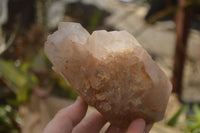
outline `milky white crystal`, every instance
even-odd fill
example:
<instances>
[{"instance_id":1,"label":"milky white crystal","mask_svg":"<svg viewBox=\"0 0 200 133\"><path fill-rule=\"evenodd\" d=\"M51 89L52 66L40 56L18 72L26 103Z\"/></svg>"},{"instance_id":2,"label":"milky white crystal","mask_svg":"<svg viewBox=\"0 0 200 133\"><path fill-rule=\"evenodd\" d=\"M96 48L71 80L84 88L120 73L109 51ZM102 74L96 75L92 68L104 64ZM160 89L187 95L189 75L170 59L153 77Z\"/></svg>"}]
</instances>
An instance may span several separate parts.
<instances>
[{"instance_id":1,"label":"milky white crystal","mask_svg":"<svg viewBox=\"0 0 200 133\"><path fill-rule=\"evenodd\" d=\"M95 31L90 35L79 23L61 22L58 27L58 31L49 36L45 44L45 52L47 56L53 64L53 69L64 77L71 85L84 99L88 104L94 106L98 111L102 113L105 118L113 124L119 127L125 128L129 125L131 121L137 118L143 118L148 123L152 123L161 120L164 114L172 87L169 80L160 68L159 68L148 54L136 40L132 35L125 31L114 31L108 32L104 30Z\"/></svg>"}]
</instances>

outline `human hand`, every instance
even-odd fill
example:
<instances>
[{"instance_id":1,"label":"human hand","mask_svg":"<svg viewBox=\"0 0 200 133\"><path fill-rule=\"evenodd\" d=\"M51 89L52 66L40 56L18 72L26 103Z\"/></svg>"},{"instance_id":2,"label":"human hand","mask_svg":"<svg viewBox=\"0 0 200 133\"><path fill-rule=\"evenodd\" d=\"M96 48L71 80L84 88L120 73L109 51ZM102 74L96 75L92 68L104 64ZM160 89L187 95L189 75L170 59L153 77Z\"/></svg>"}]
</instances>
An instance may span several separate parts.
<instances>
[{"instance_id":1,"label":"human hand","mask_svg":"<svg viewBox=\"0 0 200 133\"><path fill-rule=\"evenodd\" d=\"M105 119L100 113L96 111L87 117L84 118L85 115L87 110L88 106L84 100L82 98L78 97L75 103L66 108L61 109L55 116L48 124L44 130L43 133L98 133L105 124L107 122ZM137 119L131 123L127 130L124 129L120 129L112 125L108 126L110 127L106 130L106 133L148 133L152 126L152 124L150 125L146 125L144 120L142 119Z\"/></svg>"}]
</instances>

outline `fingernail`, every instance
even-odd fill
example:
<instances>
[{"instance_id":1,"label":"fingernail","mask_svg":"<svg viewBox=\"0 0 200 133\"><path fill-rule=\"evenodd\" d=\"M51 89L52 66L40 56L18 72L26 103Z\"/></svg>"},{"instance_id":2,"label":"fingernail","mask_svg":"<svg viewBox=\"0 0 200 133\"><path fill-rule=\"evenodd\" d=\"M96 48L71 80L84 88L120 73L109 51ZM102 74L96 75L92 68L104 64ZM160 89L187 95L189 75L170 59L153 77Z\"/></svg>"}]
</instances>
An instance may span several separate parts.
<instances>
[{"instance_id":1,"label":"fingernail","mask_svg":"<svg viewBox=\"0 0 200 133\"><path fill-rule=\"evenodd\" d=\"M81 101L81 97L79 96L78 96L73 104L72 104L66 107L69 108L75 105Z\"/></svg>"},{"instance_id":2,"label":"fingernail","mask_svg":"<svg viewBox=\"0 0 200 133\"><path fill-rule=\"evenodd\" d=\"M145 124L146 125L144 120L142 119L137 119L133 121L128 128L127 133L130 133L134 131L136 133L144 133L145 128Z\"/></svg>"},{"instance_id":3,"label":"fingernail","mask_svg":"<svg viewBox=\"0 0 200 133\"><path fill-rule=\"evenodd\" d=\"M150 124L146 125L146 127L144 133L149 133L149 132L153 126L153 124Z\"/></svg>"},{"instance_id":4,"label":"fingernail","mask_svg":"<svg viewBox=\"0 0 200 133\"><path fill-rule=\"evenodd\" d=\"M146 122L142 119L138 119L138 121L137 119L138 123L140 123L141 128L139 132L142 132L140 133L145 132L145 128Z\"/></svg>"},{"instance_id":5,"label":"fingernail","mask_svg":"<svg viewBox=\"0 0 200 133\"><path fill-rule=\"evenodd\" d=\"M87 104L82 97L78 96L74 104L76 104L87 105Z\"/></svg>"},{"instance_id":6,"label":"fingernail","mask_svg":"<svg viewBox=\"0 0 200 133\"><path fill-rule=\"evenodd\" d=\"M146 123L144 119L137 119L134 121L138 121L136 122L140 123L145 126Z\"/></svg>"},{"instance_id":7,"label":"fingernail","mask_svg":"<svg viewBox=\"0 0 200 133\"><path fill-rule=\"evenodd\" d=\"M75 102L76 103L80 102L81 101L81 97L79 96L78 96Z\"/></svg>"}]
</instances>

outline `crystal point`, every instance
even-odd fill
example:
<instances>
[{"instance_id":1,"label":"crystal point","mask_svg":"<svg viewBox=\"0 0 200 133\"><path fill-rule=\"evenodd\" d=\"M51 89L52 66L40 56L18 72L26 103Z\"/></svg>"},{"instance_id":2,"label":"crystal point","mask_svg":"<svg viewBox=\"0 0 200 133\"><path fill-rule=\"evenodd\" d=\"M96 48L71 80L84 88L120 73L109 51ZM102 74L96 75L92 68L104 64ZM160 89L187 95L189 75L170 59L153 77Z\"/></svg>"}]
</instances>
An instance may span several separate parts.
<instances>
[{"instance_id":1,"label":"crystal point","mask_svg":"<svg viewBox=\"0 0 200 133\"><path fill-rule=\"evenodd\" d=\"M53 69L64 77L79 94L88 104L93 106L109 121L118 127L125 128L135 119L142 118L148 123L152 123L160 120L163 118L164 114L172 87L170 82L164 73L155 63L146 51L136 40L132 35L125 31L116 31L108 32L104 30L99 31L95 31L90 35L81 25L76 23L62 22L59 26L58 31L49 36L45 44L45 52L47 56L53 64Z\"/></svg>"}]
</instances>

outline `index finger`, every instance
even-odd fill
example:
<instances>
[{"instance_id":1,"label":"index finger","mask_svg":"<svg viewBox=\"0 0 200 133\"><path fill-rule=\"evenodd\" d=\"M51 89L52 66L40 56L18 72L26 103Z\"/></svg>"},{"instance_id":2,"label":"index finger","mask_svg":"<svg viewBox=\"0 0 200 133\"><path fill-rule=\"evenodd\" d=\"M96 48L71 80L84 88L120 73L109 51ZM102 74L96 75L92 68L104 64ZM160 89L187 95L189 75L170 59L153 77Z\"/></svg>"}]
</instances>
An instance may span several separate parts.
<instances>
[{"instance_id":1,"label":"index finger","mask_svg":"<svg viewBox=\"0 0 200 133\"><path fill-rule=\"evenodd\" d=\"M145 125L146 125L144 120L142 119L139 119L135 120L130 124L126 133L144 133L145 129Z\"/></svg>"},{"instance_id":2,"label":"index finger","mask_svg":"<svg viewBox=\"0 0 200 133\"><path fill-rule=\"evenodd\" d=\"M75 103L66 108L60 110L55 116L49 123L44 130L43 133L71 133L74 126L75 126L82 120L86 113L88 107L86 103L82 98L78 97Z\"/></svg>"}]
</instances>

